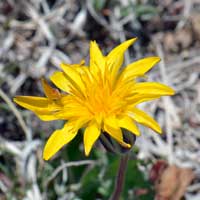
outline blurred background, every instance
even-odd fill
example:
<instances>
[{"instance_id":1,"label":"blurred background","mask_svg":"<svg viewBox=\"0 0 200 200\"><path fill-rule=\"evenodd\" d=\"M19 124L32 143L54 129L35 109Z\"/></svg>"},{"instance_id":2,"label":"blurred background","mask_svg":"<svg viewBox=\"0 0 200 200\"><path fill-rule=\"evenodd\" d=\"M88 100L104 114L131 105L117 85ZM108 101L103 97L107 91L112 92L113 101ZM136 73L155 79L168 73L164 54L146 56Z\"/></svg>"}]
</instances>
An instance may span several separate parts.
<instances>
[{"instance_id":1,"label":"blurred background","mask_svg":"<svg viewBox=\"0 0 200 200\"><path fill-rule=\"evenodd\" d=\"M118 44L133 37L138 37L138 41L130 47L125 56L125 64L129 63L146 56L156 55L161 57L162 61L148 73L148 77L143 77L149 81L156 81L164 83L176 89L176 95L140 105L141 108L153 116L161 125L164 134L160 136L141 126L142 136L138 138L131 152L131 157L127 171L126 178L122 200L177 200L181 199L194 200L200 200L200 53L200 0L78 0L0 0L0 6L0 200L8 200L104 200L108 199L113 190L115 176L118 166L118 157L106 152L101 145L97 143L90 156L86 158L83 153L82 136L81 131L77 138L56 155L51 161L44 162L42 158L42 152L45 141L54 130L62 127L63 121L49 122L42 122L31 112L23 109L14 104L12 98L17 95L43 96L40 80L42 76L47 77L59 68L60 62L73 63L79 63L81 59L89 60L89 40L96 40L105 54Z\"/></svg>"}]
</instances>

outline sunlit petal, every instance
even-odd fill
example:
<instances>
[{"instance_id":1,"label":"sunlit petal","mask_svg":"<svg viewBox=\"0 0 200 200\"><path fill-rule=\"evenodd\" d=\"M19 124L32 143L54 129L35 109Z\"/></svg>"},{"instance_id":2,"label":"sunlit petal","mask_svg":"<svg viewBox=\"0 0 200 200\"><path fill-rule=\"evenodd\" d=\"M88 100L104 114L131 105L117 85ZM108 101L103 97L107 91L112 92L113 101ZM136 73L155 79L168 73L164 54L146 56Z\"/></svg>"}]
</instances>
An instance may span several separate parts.
<instances>
[{"instance_id":1,"label":"sunlit petal","mask_svg":"<svg viewBox=\"0 0 200 200\"><path fill-rule=\"evenodd\" d=\"M41 120L46 121L55 120L60 118L54 114L59 111L61 109L61 105L59 105L48 100L47 98L43 97L24 96L23 96L18 96L14 98L14 100L16 103L24 108L28 109L34 112Z\"/></svg>"},{"instance_id":2,"label":"sunlit petal","mask_svg":"<svg viewBox=\"0 0 200 200\"><path fill-rule=\"evenodd\" d=\"M163 95L160 95L156 94L158 95L146 94L137 94L130 96L126 98L126 101L131 105L129 106L133 106L140 103L149 101L157 99L161 97Z\"/></svg>"},{"instance_id":3,"label":"sunlit petal","mask_svg":"<svg viewBox=\"0 0 200 200\"><path fill-rule=\"evenodd\" d=\"M131 145L126 143L126 142L123 141L123 135L121 130L117 123L117 121L115 117L111 116L105 119L104 120L104 130L112 137L117 141L124 147L129 148L131 147Z\"/></svg>"},{"instance_id":4,"label":"sunlit petal","mask_svg":"<svg viewBox=\"0 0 200 200\"><path fill-rule=\"evenodd\" d=\"M133 38L133 39L128 40L124 42L118 46L113 49L106 57L106 62L107 66L109 69L112 77L115 77L117 73L123 62L124 58L124 53L128 48L131 45L135 42L137 38Z\"/></svg>"},{"instance_id":5,"label":"sunlit petal","mask_svg":"<svg viewBox=\"0 0 200 200\"><path fill-rule=\"evenodd\" d=\"M77 70L73 68L66 64L62 63L61 65L61 69L62 68L64 72L66 77L70 83L70 85L74 86L80 93L84 93L85 89L85 86L82 80L80 75Z\"/></svg>"},{"instance_id":6,"label":"sunlit petal","mask_svg":"<svg viewBox=\"0 0 200 200\"><path fill-rule=\"evenodd\" d=\"M118 120L118 125L121 127L126 129L133 133L137 136L141 135L140 134L139 130L131 118L127 116L120 116L119 118L118 116L117 122Z\"/></svg>"},{"instance_id":7,"label":"sunlit petal","mask_svg":"<svg viewBox=\"0 0 200 200\"><path fill-rule=\"evenodd\" d=\"M55 120L62 119L62 118L54 113L55 112L50 111L46 112L42 111L34 111L34 112L41 120L46 121L50 121Z\"/></svg>"},{"instance_id":8,"label":"sunlit petal","mask_svg":"<svg viewBox=\"0 0 200 200\"><path fill-rule=\"evenodd\" d=\"M69 94L70 89L69 85L70 83L64 74L64 72L54 72L53 75L50 76L50 79L57 87L65 92L68 92Z\"/></svg>"},{"instance_id":9,"label":"sunlit petal","mask_svg":"<svg viewBox=\"0 0 200 200\"><path fill-rule=\"evenodd\" d=\"M99 137L101 132L99 127L97 123L93 120L93 122L92 120L86 128L84 134L84 143L85 151L85 155L88 156L90 152L92 147L96 141Z\"/></svg>"},{"instance_id":10,"label":"sunlit petal","mask_svg":"<svg viewBox=\"0 0 200 200\"><path fill-rule=\"evenodd\" d=\"M174 95L174 93L175 93L173 89L163 84L152 82L149 82L145 83L136 83L134 86L134 91L132 92L141 94L158 95L162 96L165 95Z\"/></svg>"},{"instance_id":11,"label":"sunlit petal","mask_svg":"<svg viewBox=\"0 0 200 200\"><path fill-rule=\"evenodd\" d=\"M46 97L42 97L28 96L17 96L14 98L14 102L15 102L21 106L25 108L33 111L38 110L40 111L44 110L48 110L48 107L49 101Z\"/></svg>"},{"instance_id":12,"label":"sunlit petal","mask_svg":"<svg viewBox=\"0 0 200 200\"><path fill-rule=\"evenodd\" d=\"M128 113L130 117L132 117L135 121L144 125L154 130L159 133L163 132L162 131L158 123L151 117L144 112L136 108L134 108L130 111L128 112L130 113Z\"/></svg>"},{"instance_id":13,"label":"sunlit petal","mask_svg":"<svg viewBox=\"0 0 200 200\"><path fill-rule=\"evenodd\" d=\"M142 76L158 63L160 60L160 58L158 57L146 57L148 58L141 59L126 66L123 70L120 76L120 80L126 80L126 81L134 78L140 76Z\"/></svg>"},{"instance_id":14,"label":"sunlit petal","mask_svg":"<svg viewBox=\"0 0 200 200\"><path fill-rule=\"evenodd\" d=\"M58 152L61 148L72 140L77 134L77 132L78 130L74 128L74 124L69 122L65 124L65 125L62 129L54 131L48 140L45 146L43 154L43 158L46 160L50 159L54 154Z\"/></svg>"},{"instance_id":15,"label":"sunlit petal","mask_svg":"<svg viewBox=\"0 0 200 200\"><path fill-rule=\"evenodd\" d=\"M91 73L94 73L92 74L97 75L101 73L101 71L103 75L105 68L105 59L103 55L96 42L95 41L91 41L90 44L90 67Z\"/></svg>"}]
</instances>

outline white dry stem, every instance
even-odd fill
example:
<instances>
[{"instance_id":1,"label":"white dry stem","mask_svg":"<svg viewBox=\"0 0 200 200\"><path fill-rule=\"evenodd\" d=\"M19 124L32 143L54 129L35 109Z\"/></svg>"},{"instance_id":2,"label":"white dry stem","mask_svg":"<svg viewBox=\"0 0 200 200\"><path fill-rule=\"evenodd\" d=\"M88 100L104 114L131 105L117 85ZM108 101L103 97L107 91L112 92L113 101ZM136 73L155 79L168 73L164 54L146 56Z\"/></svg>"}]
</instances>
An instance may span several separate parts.
<instances>
[{"instance_id":1,"label":"white dry stem","mask_svg":"<svg viewBox=\"0 0 200 200\"><path fill-rule=\"evenodd\" d=\"M50 59L53 65L54 65L59 68L60 68L60 64L62 63L66 63L70 64L72 62L71 59L66 55L68 54L65 54L61 51L57 49L55 50L54 50L53 54Z\"/></svg>"},{"instance_id":2,"label":"white dry stem","mask_svg":"<svg viewBox=\"0 0 200 200\"><path fill-rule=\"evenodd\" d=\"M121 43L127 40L126 39L126 38L123 25L123 21L122 23L119 19L120 19L120 12L119 7L115 7L113 14L113 15L110 16L111 26L115 30L113 34L114 37L120 40ZM124 61L125 65L129 64L130 62L130 58L129 51L127 48L127 52L126 50L124 57Z\"/></svg>"},{"instance_id":3,"label":"white dry stem","mask_svg":"<svg viewBox=\"0 0 200 200\"><path fill-rule=\"evenodd\" d=\"M96 21L96 22L102 26L107 30L110 32L110 31L112 28L103 17L96 12L92 4L92 1L90 0L86 0L86 5L88 10L91 15Z\"/></svg>"},{"instance_id":4,"label":"white dry stem","mask_svg":"<svg viewBox=\"0 0 200 200\"><path fill-rule=\"evenodd\" d=\"M86 21L87 14L85 9L82 9L76 16L73 22L73 24L72 22L69 26L70 30L73 35L84 36L85 36L85 34L83 30L83 27Z\"/></svg>"},{"instance_id":5,"label":"white dry stem","mask_svg":"<svg viewBox=\"0 0 200 200\"><path fill-rule=\"evenodd\" d=\"M182 18L178 23L176 28L179 29L183 28L186 22L190 16L191 12L191 11L193 4L192 0L184 0L184 8L182 16Z\"/></svg>"},{"instance_id":6,"label":"white dry stem","mask_svg":"<svg viewBox=\"0 0 200 200\"><path fill-rule=\"evenodd\" d=\"M30 16L34 21L34 22L40 26L40 29L49 41L55 41L55 40L54 36L50 30L48 25L42 16L40 16L36 9L28 3L26 3L27 13L27 15L31 15Z\"/></svg>"},{"instance_id":7,"label":"white dry stem","mask_svg":"<svg viewBox=\"0 0 200 200\"><path fill-rule=\"evenodd\" d=\"M48 185L60 172L61 171L66 168L71 167L85 165L94 165L95 163L95 161L91 160L84 160L80 161L77 161L65 163L61 164L60 166L56 168L50 177L46 180L45 185L48 186Z\"/></svg>"},{"instance_id":8,"label":"white dry stem","mask_svg":"<svg viewBox=\"0 0 200 200\"><path fill-rule=\"evenodd\" d=\"M1 59L1 55L5 53L10 49L14 42L14 36L13 32L10 31L7 36L3 42L3 43L0 47L0 57Z\"/></svg>"},{"instance_id":9,"label":"white dry stem","mask_svg":"<svg viewBox=\"0 0 200 200\"><path fill-rule=\"evenodd\" d=\"M16 143L8 141L1 137L0 138L0 150L1 148L0 154L1 152L5 152L5 151L10 153L14 155L12 156L19 156L21 155L21 151L19 147L18 147Z\"/></svg>"},{"instance_id":10,"label":"white dry stem","mask_svg":"<svg viewBox=\"0 0 200 200\"><path fill-rule=\"evenodd\" d=\"M171 121L170 114L174 112L173 109L170 113L169 107L170 108L169 106L171 102L170 101L170 96L169 98L168 96L163 98L165 109L166 127L166 131L168 147L169 154L168 155L168 162L171 164L173 164L174 160L173 151L173 137ZM158 56L162 59L161 60L159 64L160 68L161 75L163 82L167 85L169 85L169 81L167 77L166 68L164 58L165 60L161 44L158 42L156 42L156 47Z\"/></svg>"},{"instance_id":11,"label":"white dry stem","mask_svg":"<svg viewBox=\"0 0 200 200\"><path fill-rule=\"evenodd\" d=\"M24 132L27 139L28 140L32 139L31 138L30 130L26 125L26 124L23 119L20 113L17 109L13 102L10 99L6 93L0 88L0 96L7 104L13 113L16 117L19 123L19 124Z\"/></svg>"},{"instance_id":12,"label":"white dry stem","mask_svg":"<svg viewBox=\"0 0 200 200\"><path fill-rule=\"evenodd\" d=\"M29 157L27 165L27 173L26 173L28 176L29 182L33 183L32 184L31 189L28 190L26 194L26 198L25 196L24 200L28 199L35 200L42 200L42 196L37 182L37 163L36 156L35 154L31 154Z\"/></svg>"},{"instance_id":13,"label":"white dry stem","mask_svg":"<svg viewBox=\"0 0 200 200\"><path fill-rule=\"evenodd\" d=\"M13 84L13 82L11 82L12 86L10 88L10 92L12 95L16 94L16 91L22 86L25 81L27 77L25 73L21 73L13 80L14 82L16 84Z\"/></svg>"}]
</instances>

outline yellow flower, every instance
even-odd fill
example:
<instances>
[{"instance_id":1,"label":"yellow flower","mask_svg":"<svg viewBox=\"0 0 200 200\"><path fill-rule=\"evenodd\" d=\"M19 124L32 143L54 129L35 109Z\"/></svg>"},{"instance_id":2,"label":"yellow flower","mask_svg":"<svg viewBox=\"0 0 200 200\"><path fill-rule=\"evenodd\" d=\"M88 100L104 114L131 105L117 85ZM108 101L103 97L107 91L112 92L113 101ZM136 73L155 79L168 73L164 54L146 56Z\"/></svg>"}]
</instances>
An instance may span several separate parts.
<instances>
[{"instance_id":1,"label":"yellow flower","mask_svg":"<svg viewBox=\"0 0 200 200\"><path fill-rule=\"evenodd\" d=\"M144 112L137 108L136 105L142 102L156 99L165 95L174 95L174 90L169 87L159 83L151 82L146 83L142 82L140 83L136 82L136 78L142 76L161 60L159 57L148 57L134 62L123 68L120 68L123 62L124 52L137 38L126 41L112 50L106 57L102 54L96 42L91 42L90 47L90 60L89 67L84 65L84 60L79 64L70 65L65 63L61 64L62 71L56 72L50 77L51 81L62 91L62 93L48 85L46 81L42 79L42 83L46 97L18 96L13 100L19 105L32 111L41 119L45 121L62 119L67 121L62 129L56 131L51 135L46 144L43 155L44 159L48 160L66 144L70 142L77 134L80 128L85 128L84 135L84 144L85 154L89 155L92 147L103 132L107 133L121 145L129 149L132 146L123 140L122 128L126 129L137 136L141 135L135 123L143 124L161 134L161 129L157 122Z\"/></svg>"}]
</instances>

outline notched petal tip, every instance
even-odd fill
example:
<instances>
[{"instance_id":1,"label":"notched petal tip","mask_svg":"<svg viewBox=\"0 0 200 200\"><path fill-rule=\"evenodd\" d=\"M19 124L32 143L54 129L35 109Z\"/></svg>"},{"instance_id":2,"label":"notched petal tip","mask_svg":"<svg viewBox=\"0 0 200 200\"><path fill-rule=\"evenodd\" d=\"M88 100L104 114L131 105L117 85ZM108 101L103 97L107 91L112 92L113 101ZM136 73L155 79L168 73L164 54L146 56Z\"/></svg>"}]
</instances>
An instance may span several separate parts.
<instances>
[{"instance_id":1,"label":"notched petal tip","mask_svg":"<svg viewBox=\"0 0 200 200\"><path fill-rule=\"evenodd\" d=\"M154 57L149 57L149 59L151 59L153 64L152 65L154 66L161 61L161 58L157 56L152 56Z\"/></svg>"},{"instance_id":2,"label":"notched petal tip","mask_svg":"<svg viewBox=\"0 0 200 200\"><path fill-rule=\"evenodd\" d=\"M174 95L176 92L173 88L169 87L170 91L171 90L169 95Z\"/></svg>"},{"instance_id":3,"label":"notched petal tip","mask_svg":"<svg viewBox=\"0 0 200 200\"><path fill-rule=\"evenodd\" d=\"M94 49L95 48L99 49L99 46L95 40L94 41L90 41L90 51Z\"/></svg>"},{"instance_id":4,"label":"notched petal tip","mask_svg":"<svg viewBox=\"0 0 200 200\"><path fill-rule=\"evenodd\" d=\"M129 144L127 144L127 148L131 148L131 145Z\"/></svg>"},{"instance_id":5,"label":"notched petal tip","mask_svg":"<svg viewBox=\"0 0 200 200\"><path fill-rule=\"evenodd\" d=\"M90 42L90 46L92 44L96 44L96 40L91 40Z\"/></svg>"},{"instance_id":6,"label":"notched petal tip","mask_svg":"<svg viewBox=\"0 0 200 200\"><path fill-rule=\"evenodd\" d=\"M18 97L19 96L17 96L13 98L13 100L16 104L18 100L17 101Z\"/></svg>"},{"instance_id":7,"label":"notched petal tip","mask_svg":"<svg viewBox=\"0 0 200 200\"><path fill-rule=\"evenodd\" d=\"M165 90L163 90L167 93L165 95L171 96L175 94L175 90L172 88L168 86L163 84L165 86Z\"/></svg>"},{"instance_id":8,"label":"notched petal tip","mask_svg":"<svg viewBox=\"0 0 200 200\"><path fill-rule=\"evenodd\" d=\"M125 48L124 51L128 48L135 42L136 42L137 38L137 37L130 39L125 41L118 46L120 46L124 48Z\"/></svg>"},{"instance_id":9,"label":"notched petal tip","mask_svg":"<svg viewBox=\"0 0 200 200\"><path fill-rule=\"evenodd\" d=\"M127 143L123 141L118 141L118 142L122 147L127 148L131 148L131 144Z\"/></svg>"},{"instance_id":10,"label":"notched petal tip","mask_svg":"<svg viewBox=\"0 0 200 200\"><path fill-rule=\"evenodd\" d=\"M85 151L85 156L88 157L90 153L90 151L86 151L86 148Z\"/></svg>"},{"instance_id":11,"label":"notched petal tip","mask_svg":"<svg viewBox=\"0 0 200 200\"><path fill-rule=\"evenodd\" d=\"M130 39L126 41L132 43L133 43L139 38L135 37L133 38Z\"/></svg>"},{"instance_id":12,"label":"notched petal tip","mask_svg":"<svg viewBox=\"0 0 200 200\"><path fill-rule=\"evenodd\" d=\"M160 126L157 130L158 135L159 134L162 134L162 130Z\"/></svg>"},{"instance_id":13,"label":"notched petal tip","mask_svg":"<svg viewBox=\"0 0 200 200\"><path fill-rule=\"evenodd\" d=\"M85 146L84 145L84 150L85 156L87 156L88 157L90 153L92 148L88 148Z\"/></svg>"},{"instance_id":14,"label":"notched petal tip","mask_svg":"<svg viewBox=\"0 0 200 200\"><path fill-rule=\"evenodd\" d=\"M43 151L43 158L46 162L47 161L50 159L50 156L46 155Z\"/></svg>"},{"instance_id":15,"label":"notched petal tip","mask_svg":"<svg viewBox=\"0 0 200 200\"><path fill-rule=\"evenodd\" d=\"M101 133L101 131L99 125L95 122L97 121L93 121L91 122L90 122L88 126L86 128L84 134L84 145L85 155L88 156L93 146L98 139Z\"/></svg>"},{"instance_id":16,"label":"notched petal tip","mask_svg":"<svg viewBox=\"0 0 200 200\"><path fill-rule=\"evenodd\" d=\"M23 103L19 100L21 99L19 98L24 97L22 96L17 96L13 98L13 101L20 106L23 107L21 104Z\"/></svg>"},{"instance_id":17,"label":"notched petal tip","mask_svg":"<svg viewBox=\"0 0 200 200\"><path fill-rule=\"evenodd\" d=\"M18 104L21 102L24 97L25 96L15 96L13 99L14 102Z\"/></svg>"},{"instance_id":18,"label":"notched petal tip","mask_svg":"<svg viewBox=\"0 0 200 200\"><path fill-rule=\"evenodd\" d=\"M161 58L157 56L152 56L151 58L155 60L155 62L157 62L161 61Z\"/></svg>"}]
</instances>

